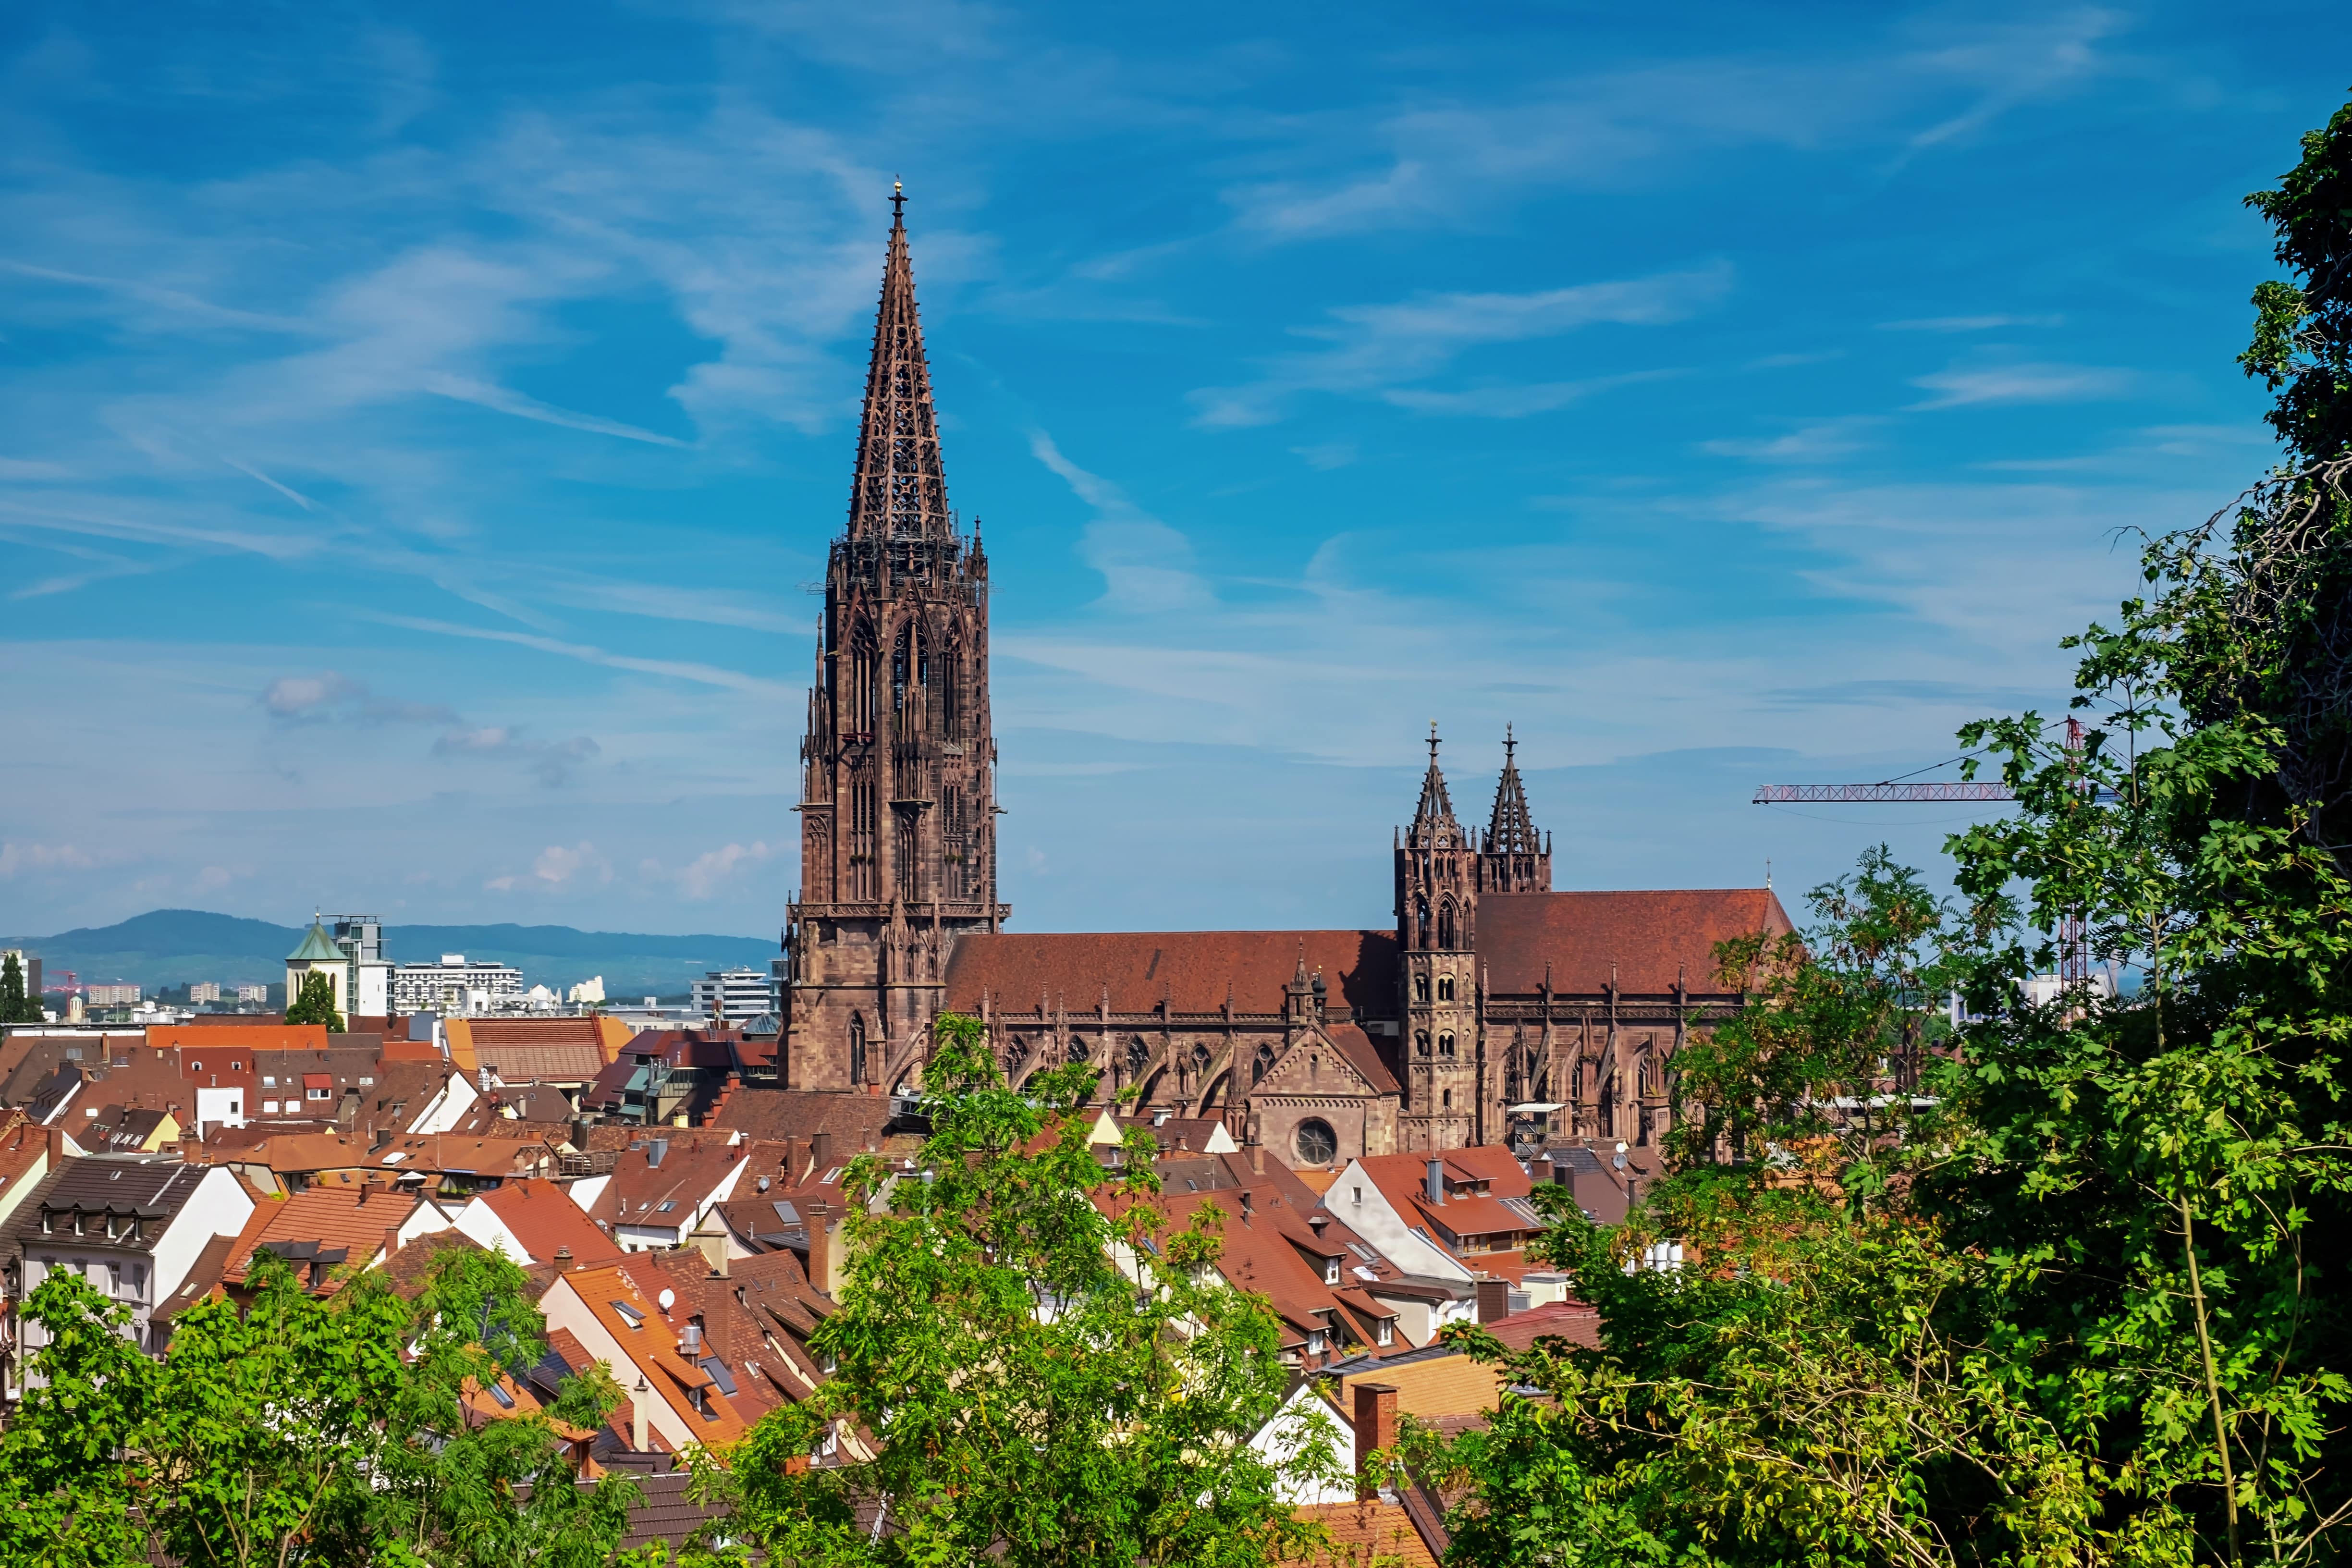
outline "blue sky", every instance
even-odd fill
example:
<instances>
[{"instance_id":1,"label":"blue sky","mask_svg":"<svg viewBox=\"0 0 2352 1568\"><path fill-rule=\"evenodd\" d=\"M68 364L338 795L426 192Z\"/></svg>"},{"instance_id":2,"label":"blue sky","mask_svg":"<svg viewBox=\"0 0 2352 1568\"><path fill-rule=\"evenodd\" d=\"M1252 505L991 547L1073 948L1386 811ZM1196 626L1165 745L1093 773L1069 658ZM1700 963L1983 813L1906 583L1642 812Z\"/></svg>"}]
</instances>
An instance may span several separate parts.
<instances>
[{"instance_id":1,"label":"blue sky","mask_svg":"<svg viewBox=\"0 0 2352 1568\"><path fill-rule=\"evenodd\" d=\"M1947 756L1965 719L2064 700L2063 634L2114 605L2135 578L2117 531L2200 520L2269 461L2257 391L2234 371L2268 240L2240 204L2343 99L2352 32L2339 6L1029 7L931 1L617 6L11 6L0 25L0 929L40 932L177 904L292 921L317 903L414 921L525 921L650 931L772 931L796 879L795 761L825 542L841 524L892 176L903 177L954 504L982 521L992 563L1004 889L1023 929L1382 924L1391 827L1411 811L1427 721L1441 722L1456 805L1483 818L1509 721L1563 887L1809 884L1883 836L1923 863L1957 822L1940 808L1752 808L1757 782L1876 778Z\"/></svg>"}]
</instances>

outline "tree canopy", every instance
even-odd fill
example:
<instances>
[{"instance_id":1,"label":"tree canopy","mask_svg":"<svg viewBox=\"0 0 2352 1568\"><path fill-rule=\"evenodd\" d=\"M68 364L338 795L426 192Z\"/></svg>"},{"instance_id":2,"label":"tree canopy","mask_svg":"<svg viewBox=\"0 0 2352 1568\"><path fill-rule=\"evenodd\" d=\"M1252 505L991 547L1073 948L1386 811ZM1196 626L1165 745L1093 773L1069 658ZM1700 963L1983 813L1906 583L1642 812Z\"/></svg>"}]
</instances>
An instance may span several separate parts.
<instances>
[{"instance_id":1,"label":"tree canopy","mask_svg":"<svg viewBox=\"0 0 2352 1568\"><path fill-rule=\"evenodd\" d=\"M835 1369L811 1399L768 1414L721 1467L704 1465L705 1489L733 1503L726 1532L782 1561L821 1568L856 1564L1255 1564L1308 1534L1277 1497L1277 1465L1250 1444L1288 1392L1276 1320L1265 1300L1227 1288L1213 1272L1221 1215L1204 1205L1181 1231L1160 1222L1150 1132L1132 1131L1122 1166L1107 1170L1088 1144L1097 1074L1085 1063L1060 1065L1008 1086L977 1019L940 1018L926 1078L931 1128L913 1176L894 1176L871 1154L852 1164L845 1186L857 1198L841 1229L848 1268L833 1312L811 1344ZM807 1464L845 1425L871 1438L876 1457L861 1462ZM1304 1444L1295 1472L1329 1468L1328 1441Z\"/></svg>"},{"instance_id":2,"label":"tree canopy","mask_svg":"<svg viewBox=\"0 0 2352 1568\"><path fill-rule=\"evenodd\" d=\"M313 970L305 973L297 994L289 1004L285 1018L289 1024L322 1024L331 1032L341 1033L344 1026L342 1017L336 1008L332 980L323 972Z\"/></svg>"}]
</instances>

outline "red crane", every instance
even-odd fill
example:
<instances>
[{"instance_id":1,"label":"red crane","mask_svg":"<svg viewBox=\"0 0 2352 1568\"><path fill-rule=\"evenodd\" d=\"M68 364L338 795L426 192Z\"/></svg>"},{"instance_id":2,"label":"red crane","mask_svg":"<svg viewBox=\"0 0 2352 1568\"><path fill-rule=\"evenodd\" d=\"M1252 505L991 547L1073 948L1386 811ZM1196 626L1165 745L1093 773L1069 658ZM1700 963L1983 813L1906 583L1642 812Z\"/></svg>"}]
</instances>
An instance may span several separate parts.
<instances>
[{"instance_id":1,"label":"red crane","mask_svg":"<svg viewBox=\"0 0 2352 1568\"><path fill-rule=\"evenodd\" d=\"M1759 786L1750 804L1971 802L2014 802L2016 793L2005 784L1972 781L1913 783L1885 781L1874 784L1776 784ZM2061 917L2057 932L2062 985L2087 984L2090 967L2086 928L2079 912L2070 911ZM2065 747L2071 762L2082 750L2083 729L2077 719L2065 719ZM2113 791L2086 791L2095 799L2114 799Z\"/></svg>"}]
</instances>

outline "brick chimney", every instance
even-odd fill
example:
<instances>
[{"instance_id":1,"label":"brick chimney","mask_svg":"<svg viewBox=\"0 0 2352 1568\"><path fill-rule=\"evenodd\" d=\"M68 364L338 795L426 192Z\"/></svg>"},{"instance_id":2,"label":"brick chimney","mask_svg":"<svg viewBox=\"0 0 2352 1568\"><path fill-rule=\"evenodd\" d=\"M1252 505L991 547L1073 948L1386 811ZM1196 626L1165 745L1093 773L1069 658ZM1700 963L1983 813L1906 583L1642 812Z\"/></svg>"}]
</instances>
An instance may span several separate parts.
<instances>
[{"instance_id":1,"label":"brick chimney","mask_svg":"<svg viewBox=\"0 0 2352 1568\"><path fill-rule=\"evenodd\" d=\"M401 1249L403 1244L396 1226L384 1227L383 1247L384 1258L388 1260Z\"/></svg>"},{"instance_id":2,"label":"brick chimney","mask_svg":"<svg viewBox=\"0 0 2352 1568\"><path fill-rule=\"evenodd\" d=\"M810 1179L814 1181L821 1179L831 1162L833 1139L829 1132L821 1131L814 1134L810 1141L812 1168Z\"/></svg>"},{"instance_id":3,"label":"brick chimney","mask_svg":"<svg viewBox=\"0 0 2352 1568\"><path fill-rule=\"evenodd\" d=\"M828 1205L822 1203L806 1205L805 1221L808 1237L807 1274L812 1288L828 1295L832 1294L832 1267Z\"/></svg>"},{"instance_id":4,"label":"brick chimney","mask_svg":"<svg viewBox=\"0 0 2352 1568\"><path fill-rule=\"evenodd\" d=\"M1374 1451L1394 1447L1397 1440L1398 1390L1392 1385L1360 1382L1353 1386L1354 1410L1354 1434L1360 1501L1378 1499L1383 1489L1384 1470L1374 1467L1370 1457Z\"/></svg>"},{"instance_id":5,"label":"brick chimney","mask_svg":"<svg viewBox=\"0 0 2352 1568\"><path fill-rule=\"evenodd\" d=\"M1548 1153L1538 1153L1529 1162L1529 1174L1531 1184L1538 1186L1550 1184L1554 1181L1552 1163Z\"/></svg>"},{"instance_id":6,"label":"brick chimney","mask_svg":"<svg viewBox=\"0 0 2352 1568\"><path fill-rule=\"evenodd\" d=\"M1252 1144L1250 1155L1250 1163L1253 1174L1264 1176L1265 1170L1265 1149L1262 1143Z\"/></svg>"},{"instance_id":7,"label":"brick chimney","mask_svg":"<svg viewBox=\"0 0 2352 1568\"><path fill-rule=\"evenodd\" d=\"M1509 1315L1509 1296L1511 1286L1507 1279L1483 1279L1475 1281L1476 1293L1477 1321L1483 1324L1495 1322Z\"/></svg>"}]
</instances>

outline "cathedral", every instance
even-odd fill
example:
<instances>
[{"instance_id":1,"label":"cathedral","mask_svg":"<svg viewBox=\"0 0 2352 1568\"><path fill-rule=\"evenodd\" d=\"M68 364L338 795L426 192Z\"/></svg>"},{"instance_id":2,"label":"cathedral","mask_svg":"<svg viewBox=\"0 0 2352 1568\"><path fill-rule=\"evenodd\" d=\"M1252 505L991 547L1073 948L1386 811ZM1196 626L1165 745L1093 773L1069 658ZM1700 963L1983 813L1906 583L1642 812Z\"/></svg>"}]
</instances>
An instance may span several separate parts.
<instances>
[{"instance_id":1,"label":"cathedral","mask_svg":"<svg viewBox=\"0 0 2352 1568\"><path fill-rule=\"evenodd\" d=\"M988 686L988 569L977 526L963 531L948 499L900 197L895 195L848 515L831 552L801 762L802 882L784 929L782 1080L789 1089L885 1093L919 1084L931 1020L943 1010L981 1017L1015 1083L1045 1063L1085 1060L1100 1069L1106 1098L1133 1090L1142 1107L1223 1122L1234 1136L1296 1166L1548 1136L1654 1142L1675 1115L1672 1060L1685 1040L1741 1004L1716 973L1717 942L1790 927L1769 889L1554 893L1550 836L1537 828L1507 733L1488 821L1467 828L1454 811L1434 726L1412 821L1393 834L1394 923L1374 930L1019 933L998 896L993 747Z\"/></svg>"}]
</instances>

